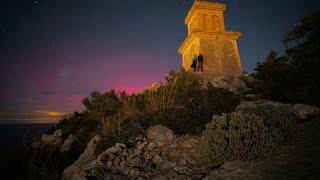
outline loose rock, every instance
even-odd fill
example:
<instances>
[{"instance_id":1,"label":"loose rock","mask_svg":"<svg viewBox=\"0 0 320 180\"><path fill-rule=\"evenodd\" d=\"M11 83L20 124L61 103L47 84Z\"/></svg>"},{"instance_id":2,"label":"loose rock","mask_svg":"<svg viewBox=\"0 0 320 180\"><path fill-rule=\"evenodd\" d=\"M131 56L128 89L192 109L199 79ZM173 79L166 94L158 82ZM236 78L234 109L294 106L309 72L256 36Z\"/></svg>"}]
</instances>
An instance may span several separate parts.
<instances>
[{"instance_id":1,"label":"loose rock","mask_svg":"<svg viewBox=\"0 0 320 180\"><path fill-rule=\"evenodd\" d=\"M298 113L300 119L303 120L304 120L315 117L320 115L320 108L316 107L316 106L301 104L294 104L293 106L294 110Z\"/></svg>"},{"instance_id":2,"label":"loose rock","mask_svg":"<svg viewBox=\"0 0 320 180\"><path fill-rule=\"evenodd\" d=\"M43 134L41 138L41 143L44 143L42 144L47 145L53 147L57 147L57 148L61 146L62 145L62 141L61 137L62 135L62 131L63 130L59 129L57 130L51 135L47 134Z\"/></svg>"},{"instance_id":3,"label":"loose rock","mask_svg":"<svg viewBox=\"0 0 320 180\"><path fill-rule=\"evenodd\" d=\"M70 134L67 139L66 139L61 147L60 152L63 153L71 151L74 147L75 149L77 145L77 139L74 135Z\"/></svg>"},{"instance_id":4,"label":"loose rock","mask_svg":"<svg viewBox=\"0 0 320 180\"><path fill-rule=\"evenodd\" d=\"M101 136L97 135L91 139L86 149L85 150L75 162L64 170L63 173L62 178L63 180L80 179L84 179L83 173L84 175L83 169L85 166L97 158L97 157L95 154L96 149L98 144L100 143L102 139Z\"/></svg>"}]
</instances>

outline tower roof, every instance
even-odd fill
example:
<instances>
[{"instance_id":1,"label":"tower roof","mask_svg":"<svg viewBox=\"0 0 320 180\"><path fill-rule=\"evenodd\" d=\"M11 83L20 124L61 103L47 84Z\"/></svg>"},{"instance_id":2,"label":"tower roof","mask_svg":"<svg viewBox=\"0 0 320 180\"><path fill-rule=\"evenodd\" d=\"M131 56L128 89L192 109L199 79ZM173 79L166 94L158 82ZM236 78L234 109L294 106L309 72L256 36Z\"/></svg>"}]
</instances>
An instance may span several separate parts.
<instances>
[{"instance_id":1,"label":"tower roof","mask_svg":"<svg viewBox=\"0 0 320 180\"><path fill-rule=\"evenodd\" d=\"M195 0L185 20L186 25L190 20L193 15L197 9L203 9L215 11L225 11L226 9L226 5L222 3L218 3L213 0Z\"/></svg>"}]
</instances>

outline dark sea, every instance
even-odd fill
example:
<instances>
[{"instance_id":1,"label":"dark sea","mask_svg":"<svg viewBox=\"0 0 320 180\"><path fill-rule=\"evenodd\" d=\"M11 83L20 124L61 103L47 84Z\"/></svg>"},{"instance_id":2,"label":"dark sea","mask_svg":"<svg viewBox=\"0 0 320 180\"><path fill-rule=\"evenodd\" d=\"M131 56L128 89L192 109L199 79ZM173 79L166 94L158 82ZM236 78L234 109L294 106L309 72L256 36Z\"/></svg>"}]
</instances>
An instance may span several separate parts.
<instances>
[{"instance_id":1,"label":"dark sea","mask_svg":"<svg viewBox=\"0 0 320 180\"><path fill-rule=\"evenodd\" d=\"M24 134L28 131L32 131L34 133L39 135L44 132L48 130L53 124L0 124L0 160L2 155L6 154L6 152L11 150L17 147L22 144Z\"/></svg>"}]
</instances>

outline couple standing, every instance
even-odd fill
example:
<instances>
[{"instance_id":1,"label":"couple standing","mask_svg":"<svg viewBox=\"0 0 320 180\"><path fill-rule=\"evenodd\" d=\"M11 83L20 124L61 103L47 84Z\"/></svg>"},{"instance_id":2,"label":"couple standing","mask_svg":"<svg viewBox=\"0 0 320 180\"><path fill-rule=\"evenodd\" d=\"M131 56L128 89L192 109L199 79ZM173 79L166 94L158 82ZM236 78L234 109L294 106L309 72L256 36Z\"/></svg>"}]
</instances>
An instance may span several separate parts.
<instances>
[{"instance_id":1,"label":"couple standing","mask_svg":"<svg viewBox=\"0 0 320 180\"><path fill-rule=\"evenodd\" d=\"M203 72L203 64L204 58L201 54L197 56L197 55L194 56L192 60L191 68L193 68L193 71L196 72L201 72L199 71Z\"/></svg>"}]
</instances>

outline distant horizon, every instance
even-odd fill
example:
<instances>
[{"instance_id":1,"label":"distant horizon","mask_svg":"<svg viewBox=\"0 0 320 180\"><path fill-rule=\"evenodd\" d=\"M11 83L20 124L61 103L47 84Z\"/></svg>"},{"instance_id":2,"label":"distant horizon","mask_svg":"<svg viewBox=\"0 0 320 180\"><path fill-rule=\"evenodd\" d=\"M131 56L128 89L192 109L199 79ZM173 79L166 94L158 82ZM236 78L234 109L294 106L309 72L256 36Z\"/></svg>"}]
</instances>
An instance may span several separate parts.
<instances>
[{"instance_id":1,"label":"distant horizon","mask_svg":"<svg viewBox=\"0 0 320 180\"><path fill-rule=\"evenodd\" d=\"M0 125L16 125L14 124L24 125L39 124L56 124L60 121L59 120L47 122L48 121L42 121L36 122L28 121L30 122L26 121L28 122L24 121L19 121L10 120L6 121L0 121Z\"/></svg>"}]
</instances>

